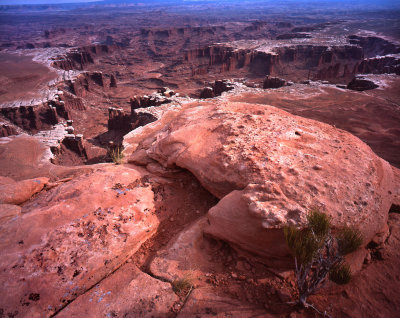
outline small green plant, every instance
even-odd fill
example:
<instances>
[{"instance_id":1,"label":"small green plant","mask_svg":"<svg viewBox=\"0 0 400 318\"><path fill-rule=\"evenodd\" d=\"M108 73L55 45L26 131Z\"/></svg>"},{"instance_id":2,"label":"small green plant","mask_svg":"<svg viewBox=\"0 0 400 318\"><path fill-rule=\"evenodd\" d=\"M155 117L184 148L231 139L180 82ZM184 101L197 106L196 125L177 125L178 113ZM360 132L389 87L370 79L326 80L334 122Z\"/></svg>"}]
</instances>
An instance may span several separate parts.
<instances>
[{"instance_id":1,"label":"small green plant","mask_svg":"<svg viewBox=\"0 0 400 318\"><path fill-rule=\"evenodd\" d=\"M193 272L189 271L182 277L174 280L172 283L173 290L179 295L189 295L193 288Z\"/></svg>"},{"instance_id":2,"label":"small green plant","mask_svg":"<svg viewBox=\"0 0 400 318\"><path fill-rule=\"evenodd\" d=\"M345 255L353 252L361 246L363 239L359 230L349 227L345 227L338 230L336 236L332 235L330 218L325 214L315 209L309 212L307 216L307 226L303 229L298 229L291 226L284 227L284 234L286 241L294 256L295 266L296 281L299 294L299 300L295 303L305 307L311 307L319 312L315 307L307 303L308 296L312 295L322 287L328 278L335 283L340 284L347 284L351 278L351 273L349 265L344 262Z\"/></svg>"},{"instance_id":3,"label":"small green plant","mask_svg":"<svg viewBox=\"0 0 400 318\"><path fill-rule=\"evenodd\" d=\"M184 278L181 278L174 280L172 284L175 292L180 293L190 289L192 287L192 283L188 279Z\"/></svg>"},{"instance_id":4,"label":"small green plant","mask_svg":"<svg viewBox=\"0 0 400 318\"><path fill-rule=\"evenodd\" d=\"M124 156L123 153L123 147L121 146L117 146L115 147L109 151L110 156L113 162L118 165L122 163L123 161Z\"/></svg>"}]
</instances>

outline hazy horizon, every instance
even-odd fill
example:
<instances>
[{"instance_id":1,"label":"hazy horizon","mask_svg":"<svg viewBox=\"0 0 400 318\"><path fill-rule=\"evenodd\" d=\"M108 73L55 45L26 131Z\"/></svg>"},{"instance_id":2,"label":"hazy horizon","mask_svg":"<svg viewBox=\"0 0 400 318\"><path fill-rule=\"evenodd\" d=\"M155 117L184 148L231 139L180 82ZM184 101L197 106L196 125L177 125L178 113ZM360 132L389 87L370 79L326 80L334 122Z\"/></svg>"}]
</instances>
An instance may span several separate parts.
<instances>
[{"instance_id":1,"label":"hazy horizon","mask_svg":"<svg viewBox=\"0 0 400 318\"><path fill-rule=\"evenodd\" d=\"M22 5L26 4L30 5L51 4L70 3L76 3L95 2L100 2L104 0L61 0L57 1L51 0L0 0L0 5Z\"/></svg>"},{"instance_id":2,"label":"hazy horizon","mask_svg":"<svg viewBox=\"0 0 400 318\"><path fill-rule=\"evenodd\" d=\"M73 3L101 2L117 2L124 2L128 3L133 2L142 2L146 3L157 2L173 2L175 1L162 0L145 0L141 1L137 0L57 0L59 1L53 0L0 0L0 5L21 5L25 4L30 5L50 4ZM280 0L276 1L268 0L262 2L274 2L282 4L283 3L305 2L318 4L335 3L344 3L361 5L364 4L372 4L386 6L400 5L400 0L383 0L379 1L371 0L326 0L286 0L288 1ZM176 1L175 2L184 4L190 2L227 2L227 0L218 1L214 0L183 0L181 1ZM228 2L241 2L238 0L231 0ZM260 0L252 0L251 2L260 2Z\"/></svg>"}]
</instances>

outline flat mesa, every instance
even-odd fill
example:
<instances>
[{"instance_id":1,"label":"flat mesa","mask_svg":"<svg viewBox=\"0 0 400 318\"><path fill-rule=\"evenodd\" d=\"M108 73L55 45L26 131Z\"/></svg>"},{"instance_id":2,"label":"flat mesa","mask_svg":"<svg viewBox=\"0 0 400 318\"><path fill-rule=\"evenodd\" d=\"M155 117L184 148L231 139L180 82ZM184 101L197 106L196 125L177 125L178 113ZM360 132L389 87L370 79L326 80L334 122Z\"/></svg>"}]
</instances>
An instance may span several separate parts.
<instances>
[{"instance_id":1,"label":"flat mesa","mask_svg":"<svg viewBox=\"0 0 400 318\"><path fill-rule=\"evenodd\" d=\"M57 73L46 66L32 60L32 56L4 53L0 53L0 103L6 103L21 99L26 100L42 97L42 90L47 88L47 84L48 82L57 78Z\"/></svg>"}]
</instances>

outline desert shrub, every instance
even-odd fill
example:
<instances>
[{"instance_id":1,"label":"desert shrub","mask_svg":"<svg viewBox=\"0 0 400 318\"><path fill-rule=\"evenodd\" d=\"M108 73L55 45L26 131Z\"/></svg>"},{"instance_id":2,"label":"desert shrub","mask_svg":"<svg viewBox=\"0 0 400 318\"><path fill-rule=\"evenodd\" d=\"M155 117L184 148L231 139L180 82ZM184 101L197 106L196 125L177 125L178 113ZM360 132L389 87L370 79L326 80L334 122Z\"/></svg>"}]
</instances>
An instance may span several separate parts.
<instances>
[{"instance_id":1,"label":"desert shrub","mask_svg":"<svg viewBox=\"0 0 400 318\"><path fill-rule=\"evenodd\" d=\"M180 293L190 289L192 287L192 283L191 282L188 278L185 277L174 280L172 283L172 285L175 292Z\"/></svg>"},{"instance_id":2,"label":"desert shrub","mask_svg":"<svg viewBox=\"0 0 400 318\"><path fill-rule=\"evenodd\" d=\"M111 159L114 163L118 165L122 163L123 161L124 156L123 153L123 147L121 146L116 146L109 150L109 155Z\"/></svg>"},{"instance_id":3,"label":"desert shrub","mask_svg":"<svg viewBox=\"0 0 400 318\"><path fill-rule=\"evenodd\" d=\"M349 227L345 227L341 229L340 229L337 234L338 248L341 254L346 255L351 253L355 251L361 246L363 239L361 233L357 230L353 228Z\"/></svg>"},{"instance_id":4,"label":"desert shrub","mask_svg":"<svg viewBox=\"0 0 400 318\"><path fill-rule=\"evenodd\" d=\"M338 264L332 267L329 273L329 279L335 283L341 285L343 285L349 283L351 278L351 272L350 267L348 264L344 263L342 264Z\"/></svg>"},{"instance_id":5,"label":"desert shrub","mask_svg":"<svg viewBox=\"0 0 400 318\"><path fill-rule=\"evenodd\" d=\"M295 262L295 267L296 281L299 294L299 298L296 303L306 307L310 306L315 309L312 305L306 303L308 296L313 294L321 288L328 278L335 283L340 284L347 284L351 278L351 273L349 265L344 262L344 256L356 250L361 246L363 239L359 230L349 227L345 227L338 230L336 236L332 235L330 218L325 214L313 209L307 214L307 226L301 230L291 226L284 227L284 235L287 243L293 254Z\"/></svg>"}]
</instances>

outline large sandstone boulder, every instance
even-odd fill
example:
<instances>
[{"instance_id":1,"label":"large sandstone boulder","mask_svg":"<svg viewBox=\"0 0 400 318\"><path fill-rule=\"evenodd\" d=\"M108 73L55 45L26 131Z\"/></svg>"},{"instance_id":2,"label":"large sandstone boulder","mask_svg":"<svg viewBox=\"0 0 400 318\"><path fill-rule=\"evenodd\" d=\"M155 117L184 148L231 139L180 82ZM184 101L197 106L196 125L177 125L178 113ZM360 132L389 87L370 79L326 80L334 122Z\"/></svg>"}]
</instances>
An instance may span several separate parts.
<instances>
[{"instance_id":1,"label":"large sandstone boulder","mask_svg":"<svg viewBox=\"0 0 400 318\"><path fill-rule=\"evenodd\" d=\"M354 225L362 231L366 244L386 225L394 189L392 169L389 164L375 155L368 146L351 134L323 123L295 116L271 106L238 103L218 104L205 103L197 107L188 108L178 114L168 116L142 131L143 139L129 160L161 173L177 166L191 171L210 192L222 200L208 212L209 225L204 230L210 234L263 257L268 262L273 263L288 259L289 252L283 238L282 227L287 224L301 226L306 223L306 215L311 207L317 207L331 216L334 226ZM127 140L137 143L139 136L132 135Z\"/></svg>"},{"instance_id":2,"label":"large sandstone boulder","mask_svg":"<svg viewBox=\"0 0 400 318\"><path fill-rule=\"evenodd\" d=\"M40 194L22 207L22 214L0 224L0 284L4 291L0 299L0 307L4 315L16 313L21 317L47 317L52 315L106 277L125 262L141 245L146 240L155 233L159 222L154 210L153 192L137 170L115 165L99 165L93 173L83 175Z\"/></svg>"}]
</instances>

